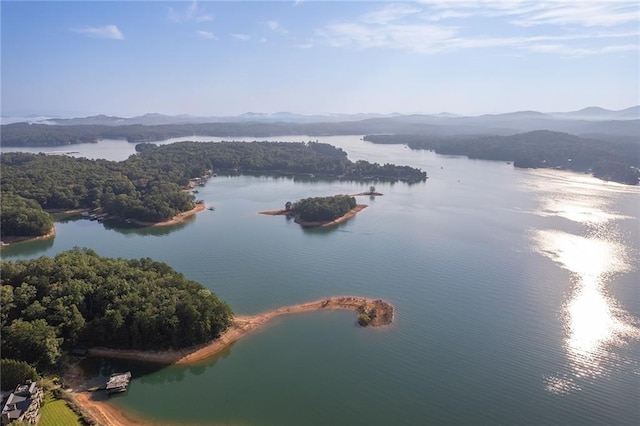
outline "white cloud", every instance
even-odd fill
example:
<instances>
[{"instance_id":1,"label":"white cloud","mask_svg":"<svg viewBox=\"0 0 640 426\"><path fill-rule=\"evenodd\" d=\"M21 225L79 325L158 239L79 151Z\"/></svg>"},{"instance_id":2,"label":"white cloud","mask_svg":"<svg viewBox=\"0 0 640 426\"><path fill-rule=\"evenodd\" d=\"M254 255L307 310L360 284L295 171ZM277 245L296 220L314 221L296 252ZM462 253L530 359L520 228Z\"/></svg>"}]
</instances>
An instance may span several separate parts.
<instances>
[{"instance_id":1,"label":"white cloud","mask_svg":"<svg viewBox=\"0 0 640 426\"><path fill-rule=\"evenodd\" d=\"M201 39L216 40L219 39L211 32L202 30L198 30L197 33L198 37L203 38Z\"/></svg>"},{"instance_id":2,"label":"white cloud","mask_svg":"<svg viewBox=\"0 0 640 426\"><path fill-rule=\"evenodd\" d=\"M622 33L618 34L580 34L553 36L509 37L460 38L453 38L442 45L442 51L452 50L502 47L541 53L553 53L574 56L579 56L637 50L639 46L632 44L618 44L600 45L602 40L616 38L626 38L639 35L632 33Z\"/></svg>"},{"instance_id":3,"label":"white cloud","mask_svg":"<svg viewBox=\"0 0 640 426\"><path fill-rule=\"evenodd\" d=\"M452 19L467 18L472 16L472 14L467 12L463 12L454 10L445 10L441 11L435 11L425 16L425 19L429 21L439 21L447 19Z\"/></svg>"},{"instance_id":4,"label":"white cloud","mask_svg":"<svg viewBox=\"0 0 640 426\"><path fill-rule=\"evenodd\" d=\"M528 0L486 0L453 2L441 0L424 0L418 4L394 4L380 7L351 21L333 22L316 31L322 41L330 46L360 49L382 48L404 50L419 53L438 53L466 49L489 48L500 48L560 54L573 56L628 51L638 49L639 31L622 25L636 17L640 9L631 7L629 2L616 1L604 2L584 1L580 3L563 0L548 0L535 2ZM466 22L455 21L455 25L445 25L443 21L454 19L463 20L467 18L474 18L472 25L462 25ZM531 27L528 37L523 36L523 26ZM600 27L600 31L594 31L593 27Z\"/></svg>"},{"instance_id":5,"label":"white cloud","mask_svg":"<svg viewBox=\"0 0 640 426\"><path fill-rule=\"evenodd\" d=\"M313 44L311 43L300 43L302 44L298 44L294 45L295 48L304 49L309 49L313 47Z\"/></svg>"},{"instance_id":6,"label":"white cloud","mask_svg":"<svg viewBox=\"0 0 640 426\"><path fill-rule=\"evenodd\" d=\"M241 33L232 33L231 36L238 40L243 41L247 41L251 39L250 35Z\"/></svg>"},{"instance_id":7,"label":"white cloud","mask_svg":"<svg viewBox=\"0 0 640 426\"><path fill-rule=\"evenodd\" d=\"M359 48L389 48L419 52L427 52L441 49L437 48L455 35L455 29L430 25L396 25L370 26L359 23L340 23L327 26L325 34L332 46L343 46Z\"/></svg>"},{"instance_id":8,"label":"white cloud","mask_svg":"<svg viewBox=\"0 0 640 426\"><path fill-rule=\"evenodd\" d=\"M531 47L531 50L535 52L563 54L570 56L582 56L616 52L633 51L638 51L638 46L633 44L613 45L598 48L580 47L571 46L559 44L538 44Z\"/></svg>"},{"instance_id":9,"label":"white cloud","mask_svg":"<svg viewBox=\"0 0 640 426\"><path fill-rule=\"evenodd\" d=\"M463 13L473 16L496 17L513 17L512 24L526 27L540 25L574 25L587 27L600 26L608 27L626 23L632 23L640 20L640 8L637 1L627 0L584 0L580 1L574 0L484 0L470 1L420 0L419 3L435 11L446 10L453 12Z\"/></svg>"},{"instance_id":10,"label":"white cloud","mask_svg":"<svg viewBox=\"0 0 640 426\"><path fill-rule=\"evenodd\" d=\"M283 35L289 33L287 32L289 31L282 27L280 23L276 21L272 20L271 20L266 23L269 28L273 31Z\"/></svg>"},{"instance_id":11,"label":"white cloud","mask_svg":"<svg viewBox=\"0 0 640 426\"><path fill-rule=\"evenodd\" d=\"M94 27L85 27L72 30L75 32L97 38L110 39L121 40L125 39L123 35L116 25L104 25L106 26Z\"/></svg>"},{"instance_id":12,"label":"white cloud","mask_svg":"<svg viewBox=\"0 0 640 426\"><path fill-rule=\"evenodd\" d=\"M369 13L363 16L362 19L365 23L378 24L386 24L420 12L423 10L412 5L402 4L389 4L380 9Z\"/></svg>"},{"instance_id":13,"label":"white cloud","mask_svg":"<svg viewBox=\"0 0 640 426\"><path fill-rule=\"evenodd\" d=\"M572 3L552 2L545 3L545 7L540 10L524 14L512 23L523 26L548 25L577 25L589 27L596 26L600 26L609 27L640 20L640 9L637 2L632 3L628 2L576 2Z\"/></svg>"},{"instance_id":14,"label":"white cloud","mask_svg":"<svg viewBox=\"0 0 640 426\"><path fill-rule=\"evenodd\" d=\"M196 0L191 1L185 10L177 11L170 7L168 15L170 20L180 23L192 21L199 22L208 22L213 20L213 16L204 12L203 8L201 8Z\"/></svg>"}]
</instances>

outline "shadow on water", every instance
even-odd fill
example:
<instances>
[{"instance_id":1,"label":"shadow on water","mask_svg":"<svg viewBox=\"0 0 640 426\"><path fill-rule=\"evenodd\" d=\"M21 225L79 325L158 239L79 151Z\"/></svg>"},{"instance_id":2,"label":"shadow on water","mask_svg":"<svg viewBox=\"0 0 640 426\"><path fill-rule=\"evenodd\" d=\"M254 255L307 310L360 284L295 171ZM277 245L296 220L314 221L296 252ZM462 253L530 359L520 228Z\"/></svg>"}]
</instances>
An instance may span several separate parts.
<instances>
[{"instance_id":1,"label":"shadow on water","mask_svg":"<svg viewBox=\"0 0 640 426\"><path fill-rule=\"evenodd\" d=\"M312 173L283 173L251 172L245 171L241 173L229 172L221 172L218 176L225 177L230 177L251 176L261 178L266 178L271 179L276 182L281 181L292 181L297 183L312 184L329 184L339 182L347 182L356 183L364 185L368 185L376 183L381 183L388 184L392 187L397 184L404 184L409 186L420 185L425 185L427 181L421 180L416 180L402 181L395 178L376 178L364 177L360 178L350 177L341 177L329 175L316 175Z\"/></svg>"},{"instance_id":2,"label":"shadow on water","mask_svg":"<svg viewBox=\"0 0 640 426\"><path fill-rule=\"evenodd\" d=\"M2 257L31 256L43 252L45 252L53 246L55 238L56 236L42 240L28 241L13 243L6 247L2 248Z\"/></svg>"},{"instance_id":3,"label":"shadow on water","mask_svg":"<svg viewBox=\"0 0 640 426\"><path fill-rule=\"evenodd\" d=\"M325 227L302 227L303 231L306 235L313 236L322 237L326 237L335 232L339 231L343 231L349 221L353 221L356 220L356 217L352 217L346 222L341 223L333 226Z\"/></svg>"},{"instance_id":4,"label":"shadow on water","mask_svg":"<svg viewBox=\"0 0 640 426\"><path fill-rule=\"evenodd\" d=\"M103 386L111 374L130 371L132 375L132 381L157 385L157 384L182 382L186 378L193 376L198 376L204 374L207 369L214 366L221 359L227 358L231 353L231 346L223 351L203 361L188 365L169 365L133 360L99 357L89 357L81 360L78 364L82 371L85 378L85 386L88 388Z\"/></svg>"},{"instance_id":5,"label":"shadow on water","mask_svg":"<svg viewBox=\"0 0 640 426\"><path fill-rule=\"evenodd\" d=\"M117 220L105 220L102 224L106 230L112 230L123 235L138 236L164 236L184 228L196 219L194 216L186 218L183 222L174 225L155 227L142 227Z\"/></svg>"},{"instance_id":6,"label":"shadow on water","mask_svg":"<svg viewBox=\"0 0 640 426\"><path fill-rule=\"evenodd\" d=\"M117 219L107 219L98 223L102 225L107 230L112 230L125 235L154 236L163 236L184 228L195 220L195 216L191 216L186 218L181 222L173 225L156 227L147 226L143 227ZM88 219L78 214L54 214L55 222L63 224L79 221L87 221Z\"/></svg>"},{"instance_id":7,"label":"shadow on water","mask_svg":"<svg viewBox=\"0 0 640 426\"><path fill-rule=\"evenodd\" d=\"M53 213L52 212L52 216L54 220L54 222L59 223L68 223L73 222L84 219L79 213L77 214L54 213Z\"/></svg>"}]
</instances>

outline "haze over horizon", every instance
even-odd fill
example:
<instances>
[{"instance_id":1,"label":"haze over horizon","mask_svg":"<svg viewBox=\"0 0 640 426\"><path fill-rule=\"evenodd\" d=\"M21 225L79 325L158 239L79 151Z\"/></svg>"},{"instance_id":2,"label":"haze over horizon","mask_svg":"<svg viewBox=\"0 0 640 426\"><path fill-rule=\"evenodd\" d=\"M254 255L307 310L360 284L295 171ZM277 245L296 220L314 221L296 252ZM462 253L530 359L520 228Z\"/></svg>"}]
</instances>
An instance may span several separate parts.
<instances>
[{"instance_id":1,"label":"haze over horizon","mask_svg":"<svg viewBox=\"0 0 640 426\"><path fill-rule=\"evenodd\" d=\"M640 98L640 7L636 1L585 2L561 1L455 1L424 0L417 2L325 2L303 1L222 2L1 2L2 78L2 115L45 115L73 117L101 114L131 117L147 113L231 116L251 112L270 114L285 111L299 114L356 113L453 113L467 115L533 110L543 112L574 111L593 106L617 111L637 105Z\"/></svg>"}]
</instances>

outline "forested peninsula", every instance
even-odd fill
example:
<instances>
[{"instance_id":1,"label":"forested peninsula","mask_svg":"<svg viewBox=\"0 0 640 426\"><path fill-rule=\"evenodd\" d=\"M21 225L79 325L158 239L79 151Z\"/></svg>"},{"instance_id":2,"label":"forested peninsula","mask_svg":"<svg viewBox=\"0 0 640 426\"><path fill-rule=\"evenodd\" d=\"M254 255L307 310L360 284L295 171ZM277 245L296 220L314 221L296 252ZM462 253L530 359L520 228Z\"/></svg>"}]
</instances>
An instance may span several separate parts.
<instances>
[{"instance_id":1,"label":"forested peninsula","mask_svg":"<svg viewBox=\"0 0 640 426\"><path fill-rule=\"evenodd\" d=\"M185 348L211 341L217 337L232 324L233 315L229 306L200 284L189 280L166 264L146 258L131 260L101 257L89 249L75 249L57 254L54 258L44 257L13 262L3 260L0 275L2 284L0 314L2 357L28 362L40 371L55 368L67 353L75 347L107 346L111 348L151 350Z\"/></svg>"},{"instance_id":2,"label":"forested peninsula","mask_svg":"<svg viewBox=\"0 0 640 426\"><path fill-rule=\"evenodd\" d=\"M590 173L597 178L626 184L637 185L640 180L640 142L623 141L619 142L597 140L584 138L565 133L540 130L509 136L464 135L454 136L393 135L368 135L363 138L371 142L381 144L405 144L412 149L432 150L438 154L449 155L463 155L473 159L497 160L513 162L515 167L530 168L555 168Z\"/></svg>"},{"instance_id":3,"label":"forested peninsula","mask_svg":"<svg viewBox=\"0 0 640 426\"><path fill-rule=\"evenodd\" d=\"M57 155L17 153L3 153L0 157L2 170L1 193L3 208L0 216L2 221L1 236L42 235L50 231L51 226L45 210L99 209L107 215L144 222L164 222L195 207L195 197L184 190L192 180L215 172L220 173L286 175L310 175L352 180L383 180L413 182L426 180L426 172L410 167L348 160L346 152L330 145L316 142L300 143L268 142L180 142L166 145L143 144L138 148L138 153L121 162L88 159Z\"/></svg>"}]
</instances>

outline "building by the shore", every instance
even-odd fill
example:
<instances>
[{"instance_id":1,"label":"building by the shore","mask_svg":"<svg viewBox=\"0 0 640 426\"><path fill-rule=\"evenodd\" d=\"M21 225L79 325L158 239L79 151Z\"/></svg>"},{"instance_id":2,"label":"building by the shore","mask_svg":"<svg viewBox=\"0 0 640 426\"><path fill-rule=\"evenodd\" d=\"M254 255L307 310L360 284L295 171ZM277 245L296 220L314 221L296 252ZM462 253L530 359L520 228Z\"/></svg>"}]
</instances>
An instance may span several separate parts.
<instances>
[{"instance_id":1,"label":"building by the shore","mask_svg":"<svg viewBox=\"0 0 640 426\"><path fill-rule=\"evenodd\" d=\"M0 422L3 426L15 421L30 424L37 424L39 419L39 410L44 399L44 393L42 389L37 386L35 382L27 381L26 383L18 385L14 391L3 401Z\"/></svg>"}]
</instances>

